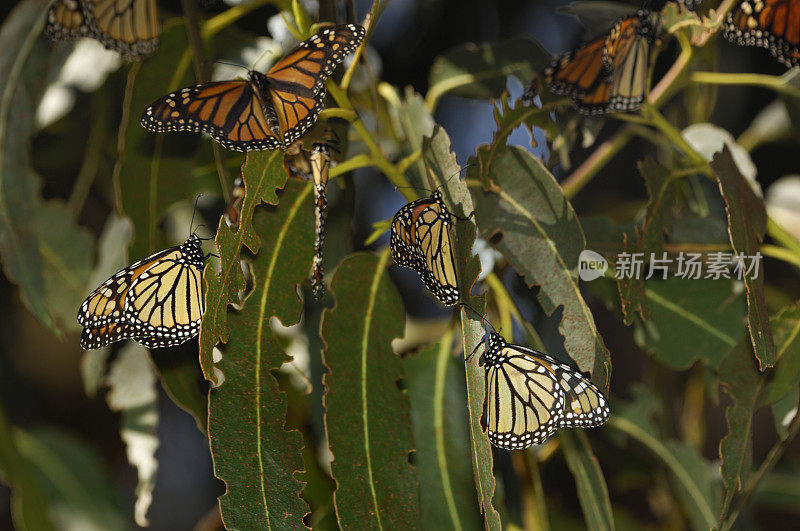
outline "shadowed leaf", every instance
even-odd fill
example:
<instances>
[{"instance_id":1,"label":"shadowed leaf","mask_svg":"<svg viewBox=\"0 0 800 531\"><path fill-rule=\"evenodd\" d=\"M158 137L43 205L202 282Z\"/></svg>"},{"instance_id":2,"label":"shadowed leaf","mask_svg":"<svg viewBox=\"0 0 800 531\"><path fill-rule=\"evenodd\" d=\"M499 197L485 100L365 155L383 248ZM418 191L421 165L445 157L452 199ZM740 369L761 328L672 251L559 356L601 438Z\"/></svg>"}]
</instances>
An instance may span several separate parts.
<instances>
[{"instance_id":1,"label":"shadowed leaf","mask_svg":"<svg viewBox=\"0 0 800 531\"><path fill-rule=\"evenodd\" d=\"M331 372L323 378L328 391L324 398L328 439L334 459L331 465L333 477L337 483L334 500L341 529L414 529L420 526L417 471L408 461L414 448L408 397L398 389L397 381L404 376L401 362L392 351L391 340L403 334L404 315L402 302L387 273L388 249L379 255L357 253L345 259L334 273L330 288L337 301L333 309L326 309L322 318L321 335L326 345L324 359Z\"/></svg>"},{"instance_id":2,"label":"shadowed leaf","mask_svg":"<svg viewBox=\"0 0 800 531\"><path fill-rule=\"evenodd\" d=\"M589 529L600 530L614 530L614 522L606 482L598 462L591 450L587 436L582 430L561 430L558 435L562 443L567 464L575 480L578 494L586 523Z\"/></svg>"},{"instance_id":3,"label":"shadowed leaf","mask_svg":"<svg viewBox=\"0 0 800 531\"><path fill-rule=\"evenodd\" d=\"M63 328L76 328L74 311L85 295L84 289L89 273L93 242L87 232L76 226L60 203L43 203L40 196L40 179L30 167L30 138L35 132L35 112L51 67L60 59L41 35L47 3L41 0L28 0L19 4L4 22L0 32L0 251L6 277L20 287L22 300L40 322L57 333Z\"/></svg>"},{"instance_id":4,"label":"shadowed leaf","mask_svg":"<svg viewBox=\"0 0 800 531\"><path fill-rule=\"evenodd\" d=\"M47 511L47 498L42 484L36 473L34 465L22 454L15 439L12 426L8 421L4 410L0 403L0 474L5 484L10 486L11 490L10 503L12 520L16 528L22 531L30 530L34 531L55 529Z\"/></svg>"},{"instance_id":5,"label":"shadowed leaf","mask_svg":"<svg viewBox=\"0 0 800 531\"><path fill-rule=\"evenodd\" d=\"M750 450L752 420L757 403L762 380L758 369L752 360L752 350L748 341L743 340L726 354L720 364L720 384L733 401L733 405L726 410L728 433L721 441L719 447L722 480L725 487L726 507L732 497L738 492L747 473L746 464Z\"/></svg>"},{"instance_id":6,"label":"shadowed leaf","mask_svg":"<svg viewBox=\"0 0 800 531\"><path fill-rule=\"evenodd\" d=\"M745 178L739 171L729 149L726 145L723 150L714 155L711 166L718 180L720 191L727 205L728 227L731 243L735 252L741 256L754 257L758 253L766 231L767 216L763 201L757 197ZM763 270L753 271L742 266L743 272L742 276L747 290L748 322L751 341L761 370L775 365L775 346L769 321L769 315L764 292L764 281ZM748 265L750 261L746 259L744 264Z\"/></svg>"},{"instance_id":7,"label":"shadowed leaf","mask_svg":"<svg viewBox=\"0 0 800 531\"><path fill-rule=\"evenodd\" d=\"M775 341L777 349L777 358L771 381L765 387L759 401L759 407L775 403L791 391L796 390L800 379L800 305L795 305L782 309L771 321Z\"/></svg>"},{"instance_id":8,"label":"shadowed leaf","mask_svg":"<svg viewBox=\"0 0 800 531\"><path fill-rule=\"evenodd\" d=\"M187 46L186 30L183 24L176 24L162 31L158 53L144 61L133 63L128 72L118 144L119 157L114 172L120 209L132 220L134 227L134 238L129 251L131 259L138 260L164 248L166 243L159 227L167 208L177 202L191 199L188 195L192 182L193 156L200 138L198 134L182 133L157 134L147 130L140 124L141 113L157 99L182 86L190 84L192 80L185 72L176 72L176 65Z\"/></svg>"},{"instance_id":9,"label":"shadowed leaf","mask_svg":"<svg viewBox=\"0 0 800 531\"><path fill-rule=\"evenodd\" d=\"M429 88L426 98L426 103L429 109L433 109L439 98L446 93L459 97L479 99L497 98L505 91L508 76L514 75L524 84L530 83L534 78L551 60L550 54L535 41L526 37L516 37L494 44L483 44L467 43L454 48L437 57L431 69L429 77Z\"/></svg>"},{"instance_id":10,"label":"shadowed leaf","mask_svg":"<svg viewBox=\"0 0 800 531\"><path fill-rule=\"evenodd\" d=\"M645 295L651 312L651 319L641 325L642 332L637 338L642 346L650 351L663 363L675 369L682 370L689 368L696 360L703 359L713 367L717 367L725 353L738 343L746 331L744 325L746 306L743 296L735 293L733 282L726 280L699 279L670 277L666 279L647 282ZM680 337L681 341L675 341L675 337Z\"/></svg>"},{"instance_id":11,"label":"shadowed leaf","mask_svg":"<svg viewBox=\"0 0 800 531\"><path fill-rule=\"evenodd\" d=\"M481 423L485 390L485 370L477 364L479 358L476 354L466 365L466 382L472 462L479 507L484 516L486 529L501 529L500 515L493 506L493 498L495 494L495 483L491 445L483 431ZM437 185L441 185L448 208L459 217L465 218L474 212L472 198L464 180L452 178L460 170L455 154L451 152L451 142L443 128L435 127L431 138L423 141L423 157ZM469 305L474 311L485 313L485 297L472 295L472 290L480 271L480 260L472 252L476 231L474 217L468 220L455 222L455 256L461 300ZM462 331L462 344L466 352L472 352L483 338L485 325L474 312L463 307L460 311Z\"/></svg>"},{"instance_id":12,"label":"shadowed leaf","mask_svg":"<svg viewBox=\"0 0 800 531\"><path fill-rule=\"evenodd\" d=\"M642 225L636 227L636 241L629 241L624 237L625 251L631 254L640 252L646 261L652 255L657 259L662 258L665 228L670 218L669 214L675 200L675 188L671 186L669 171L649 157L639 165L639 170L645 182L649 197ZM645 293L645 279L643 274L627 278L627 275L617 281L624 321L628 325L632 324L635 311L645 320L649 319L650 310L647 304Z\"/></svg>"},{"instance_id":13,"label":"shadowed leaf","mask_svg":"<svg viewBox=\"0 0 800 531\"><path fill-rule=\"evenodd\" d=\"M210 393L209 433L216 476L226 483L226 492L220 499L223 521L228 529L277 529L300 528L309 506L299 496L304 484L294 477L295 472L302 471L302 436L297 430L285 431L287 400L272 372L289 359L269 323L273 316L286 326L298 323L303 305L297 294L297 285L304 281L311 266L313 242L312 186L292 181L280 197L281 208L259 207L252 217L252 225L264 248L251 262L254 287L240 311L232 311L228 318L231 335L216 366L224 376L224 382Z\"/></svg>"},{"instance_id":14,"label":"shadowed leaf","mask_svg":"<svg viewBox=\"0 0 800 531\"><path fill-rule=\"evenodd\" d=\"M585 245L585 239L576 215L554 178L538 159L520 147L513 146L489 167L489 178L497 184L498 189L476 194L478 224L484 237L490 241L501 240L495 245L528 284L542 286L538 297L543 308L549 316L560 306L564 307L559 329L565 340L565 349L582 371L591 371L595 382L604 390L608 389L611 367L609 354L596 328L593 317L580 292L577 271L579 256Z\"/></svg>"},{"instance_id":15,"label":"shadowed leaf","mask_svg":"<svg viewBox=\"0 0 800 531\"><path fill-rule=\"evenodd\" d=\"M249 152L242 173L245 190L238 227L234 231L227 223L223 215L220 220L215 243L220 259L220 273L215 272L212 266L204 269L205 297L205 308L200 333L200 363L205 377L214 383L218 383L213 371L212 350L219 340L227 343L230 331L227 321L227 305L239 303L239 292L246 288L245 279L240 263L242 244L255 254L259 251L261 243L259 236L253 229L252 221L255 209L262 201L274 205L278 203L277 189L283 188L286 182L287 175L283 165L283 156L279 150L259 152Z\"/></svg>"},{"instance_id":16,"label":"shadowed leaf","mask_svg":"<svg viewBox=\"0 0 800 531\"><path fill-rule=\"evenodd\" d=\"M453 334L451 330L442 338L441 342L406 360L407 386L411 403L414 434L417 445L417 466L419 471L421 516L426 528L435 529L478 529L482 524L477 508L470 458L469 436L462 362L452 355Z\"/></svg>"},{"instance_id":17,"label":"shadowed leaf","mask_svg":"<svg viewBox=\"0 0 800 531\"><path fill-rule=\"evenodd\" d=\"M48 500L48 512L58 529L101 529L111 531L130 529L130 525L111 478L103 467L103 460L81 441L52 428L41 427L28 430L16 429L14 438L21 453L36 467L36 471ZM45 507L38 507L38 511L45 512Z\"/></svg>"}]
</instances>

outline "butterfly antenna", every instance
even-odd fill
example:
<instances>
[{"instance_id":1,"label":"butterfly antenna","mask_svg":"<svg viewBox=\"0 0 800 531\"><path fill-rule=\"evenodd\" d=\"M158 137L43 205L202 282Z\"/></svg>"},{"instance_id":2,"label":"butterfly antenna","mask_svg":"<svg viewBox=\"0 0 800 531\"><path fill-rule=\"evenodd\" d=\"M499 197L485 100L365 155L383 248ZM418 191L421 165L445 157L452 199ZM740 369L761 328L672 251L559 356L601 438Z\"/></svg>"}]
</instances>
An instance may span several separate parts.
<instances>
[{"instance_id":1,"label":"butterfly antenna","mask_svg":"<svg viewBox=\"0 0 800 531\"><path fill-rule=\"evenodd\" d=\"M486 319L482 314L473 308L468 304L464 302L458 302L457 305L462 306L470 310L478 317L487 324L488 324L495 333L498 333L497 329L493 326L491 322Z\"/></svg>"},{"instance_id":2,"label":"butterfly antenna","mask_svg":"<svg viewBox=\"0 0 800 531\"><path fill-rule=\"evenodd\" d=\"M205 60L204 63L208 64L210 63L221 64L235 67L240 68L246 71L249 71L247 67L239 64L220 60Z\"/></svg>"},{"instance_id":3,"label":"butterfly antenna","mask_svg":"<svg viewBox=\"0 0 800 531\"><path fill-rule=\"evenodd\" d=\"M460 175L463 171L470 167L477 166L476 164L467 164L459 170L448 177L442 184L437 187L437 190L442 187L446 185L451 180L455 177Z\"/></svg>"},{"instance_id":4,"label":"butterfly antenna","mask_svg":"<svg viewBox=\"0 0 800 531\"><path fill-rule=\"evenodd\" d=\"M203 195L204 194L198 194L195 201L192 217L190 223L190 237L195 232L192 230L193 222L197 209L197 207L199 200Z\"/></svg>"}]
</instances>

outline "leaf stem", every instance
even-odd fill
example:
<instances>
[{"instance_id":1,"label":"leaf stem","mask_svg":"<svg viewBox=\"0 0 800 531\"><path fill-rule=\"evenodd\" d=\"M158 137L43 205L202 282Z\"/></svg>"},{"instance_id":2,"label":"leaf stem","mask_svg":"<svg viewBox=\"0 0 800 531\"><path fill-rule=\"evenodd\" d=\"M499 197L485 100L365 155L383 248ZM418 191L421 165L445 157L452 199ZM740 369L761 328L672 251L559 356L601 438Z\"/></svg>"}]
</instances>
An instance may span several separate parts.
<instances>
[{"instance_id":1,"label":"leaf stem","mask_svg":"<svg viewBox=\"0 0 800 531\"><path fill-rule=\"evenodd\" d=\"M787 429L786 437L779 441L774 445L765 459L754 473L748 479L742 491L733 510L719 523L719 531L727 531L731 529L735 523L741 511L747 503L757 488L760 482L766 475L777 463L790 444L800 431L800 414L796 413Z\"/></svg>"},{"instance_id":2,"label":"leaf stem","mask_svg":"<svg viewBox=\"0 0 800 531\"><path fill-rule=\"evenodd\" d=\"M107 139L107 130L106 121L109 105L105 92L99 91L92 96L92 118L82 164L79 171L68 200L67 208L74 220L77 220L81 213L88 194L97 175L104 144Z\"/></svg>"},{"instance_id":3,"label":"leaf stem","mask_svg":"<svg viewBox=\"0 0 800 531\"><path fill-rule=\"evenodd\" d=\"M763 74L745 73L700 72L692 72L689 77L690 81L697 84L728 85L745 85L766 88L793 98L800 99L800 88L787 84L782 77Z\"/></svg>"}]
</instances>

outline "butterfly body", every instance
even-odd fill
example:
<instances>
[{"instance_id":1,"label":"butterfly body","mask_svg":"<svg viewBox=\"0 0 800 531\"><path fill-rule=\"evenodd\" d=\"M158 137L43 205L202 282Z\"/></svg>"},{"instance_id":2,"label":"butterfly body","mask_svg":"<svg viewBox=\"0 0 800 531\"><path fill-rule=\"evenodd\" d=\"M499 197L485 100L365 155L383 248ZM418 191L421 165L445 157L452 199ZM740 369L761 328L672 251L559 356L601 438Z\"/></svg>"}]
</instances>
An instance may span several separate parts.
<instances>
[{"instance_id":1,"label":"butterfly body","mask_svg":"<svg viewBox=\"0 0 800 531\"><path fill-rule=\"evenodd\" d=\"M738 45L760 47L768 49L776 59L789 68L800 65L800 0L741 0L727 15L723 33L726 39Z\"/></svg>"},{"instance_id":2,"label":"butterfly body","mask_svg":"<svg viewBox=\"0 0 800 531\"><path fill-rule=\"evenodd\" d=\"M484 413L483 417L484 429L493 445L506 449L523 449L535 444L542 444L561 427L592 427L601 425L608 419L610 412L607 401L598 389L575 370L547 355L525 347L509 344L498 334L492 331L484 336L485 349L478 362L486 370Z\"/></svg>"},{"instance_id":3,"label":"butterfly body","mask_svg":"<svg viewBox=\"0 0 800 531\"><path fill-rule=\"evenodd\" d=\"M98 348L119 340L130 338L151 348L176 345L183 343L198 333L203 310L201 276L205 261L200 239L193 234L184 244L163 250L120 271L108 279L83 302L78 312L77 320L84 328L81 338L81 346L85 349Z\"/></svg>"},{"instance_id":4,"label":"butterfly body","mask_svg":"<svg viewBox=\"0 0 800 531\"><path fill-rule=\"evenodd\" d=\"M48 11L45 33L54 41L74 40L83 37L89 37L99 41L108 49L116 51L128 59L138 59L154 52L158 45L160 30L156 0L54 0Z\"/></svg>"},{"instance_id":5,"label":"butterfly body","mask_svg":"<svg viewBox=\"0 0 800 531\"><path fill-rule=\"evenodd\" d=\"M440 191L435 191L430 197L417 200L406 205L395 214L391 226L390 247L393 258L398 265L414 269L420 276L427 288L446 306L454 305L459 301L460 295L458 290L452 244L449 232L452 215L445 206Z\"/></svg>"},{"instance_id":6,"label":"butterfly body","mask_svg":"<svg viewBox=\"0 0 800 531\"><path fill-rule=\"evenodd\" d=\"M205 132L226 148L239 151L286 149L313 125L324 106L326 80L340 62L364 40L365 29L355 23L322 30L291 51L264 74L257 71L249 71L247 79L203 83L168 94L151 104L143 113L141 122L144 127L154 132Z\"/></svg>"}]
</instances>

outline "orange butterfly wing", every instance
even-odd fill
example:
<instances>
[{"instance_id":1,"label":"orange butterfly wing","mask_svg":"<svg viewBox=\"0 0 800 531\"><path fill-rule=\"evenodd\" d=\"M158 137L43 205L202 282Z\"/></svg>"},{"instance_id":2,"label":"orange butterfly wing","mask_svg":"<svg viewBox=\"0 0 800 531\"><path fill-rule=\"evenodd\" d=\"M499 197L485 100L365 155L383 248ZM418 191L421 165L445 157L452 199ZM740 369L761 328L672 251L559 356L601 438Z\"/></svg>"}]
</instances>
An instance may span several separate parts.
<instances>
[{"instance_id":1,"label":"orange butterfly wing","mask_svg":"<svg viewBox=\"0 0 800 531\"><path fill-rule=\"evenodd\" d=\"M800 66L800 0L743 0L727 15L724 31L725 38L736 44L766 48L782 63L788 67Z\"/></svg>"},{"instance_id":2,"label":"orange butterfly wing","mask_svg":"<svg viewBox=\"0 0 800 531\"><path fill-rule=\"evenodd\" d=\"M578 98L582 97L591 92L608 77L609 73L603 60L607 37L603 35L582 46L573 52L557 58L545 71L545 78L552 92L556 94Z\"/></svg>"},{"instance_id":3,"label":"orange butterfly wing","mask_svg":"<svg viewBox=\"0 0 800 531\"><path fill-rule=\"evenodd\" d=\"M160 30L156 0L83 0L92 16L90 20L96 31L96 38L108 48L117 51L125 57L134 59L151 54L158 46Z\"/></svg>"},{"instance_id":4,"label":"orange butterfly wing","mask_svg":"<svg viewBox=\"0 0 800 531\"><path fill-rule=\"evenodd\" d=\"M288 146L307 131L315 122L324 105L325 91L325 81L344 58L358 47L365 37L365 28L355 24L347 24L321 30L290 52L267 72L266 90L281 132L283 145Z\"/></svg>"},{"instance_id":5,"label":"orange butterfly wing","mask_svg":"<svg viewBox=\"0 0 800 531\"><path fill-rule=\"evenodd\" d=\"M163 97L149 106L143 114L141 122L144 127L155 132L191 131L208 133L212 138L227 148L240 151L275 149L281 145L280 141L271 130L260 99L257 86L253 81L233 80L234 81L211 82L185 88Z\"/></svg>"},{"instance_id":6,"label":"orange butterfly wing","mask_svg":"<svg viewBox=\"0 0 800 531\"><path fill-rule=\"evenodd\" d=\"M73 40L81 37L88 36L91 32L90 28L86 21L87 20L83 4L76 0L55 0L48 9L47 20L45 30L45 34L51 39L55 41Z\"/></svg>"}]
</instances>

